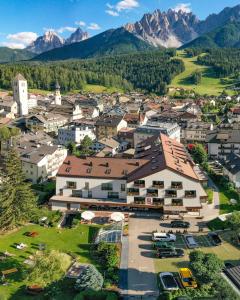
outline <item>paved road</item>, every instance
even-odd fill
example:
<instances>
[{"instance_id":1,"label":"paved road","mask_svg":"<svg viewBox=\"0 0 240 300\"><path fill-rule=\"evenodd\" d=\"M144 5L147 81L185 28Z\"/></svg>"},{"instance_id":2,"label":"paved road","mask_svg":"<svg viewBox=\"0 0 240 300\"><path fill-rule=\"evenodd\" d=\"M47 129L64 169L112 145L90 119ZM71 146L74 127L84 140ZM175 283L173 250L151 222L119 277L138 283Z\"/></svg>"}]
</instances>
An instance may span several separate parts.
<instances>
[{"instance_id":1,"label":"paved road","mask_svg":"<svg viewBox=\"0 0 240 300\"><path fill-rule=\"evenodd\" d=\"M158 294L157 279L155 272L153 257L153 253L151 250L151 236L152 230L155 230L159 225L159 218L153 219L140 217L131 217L129 223L129 242L128 265L128 299L146 299L153 300L157 299Z\"/></svg>"}]
</instances>

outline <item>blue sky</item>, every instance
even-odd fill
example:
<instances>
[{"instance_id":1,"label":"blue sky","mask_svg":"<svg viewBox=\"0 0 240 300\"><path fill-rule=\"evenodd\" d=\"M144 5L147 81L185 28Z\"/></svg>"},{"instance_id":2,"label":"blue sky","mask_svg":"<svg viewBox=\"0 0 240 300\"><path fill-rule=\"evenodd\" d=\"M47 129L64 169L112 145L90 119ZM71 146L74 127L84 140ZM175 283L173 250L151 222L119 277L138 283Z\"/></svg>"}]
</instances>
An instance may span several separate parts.
<instances>
[{"instance_id":1,"label":"blue sky","mask_svg":"<svg viewBox=\"0 0 240 300\"><path fill-rule=\"evenodd\" d=\"M129 22L134 22L140 19L144 13L153 11L157 8L164 11L170 8L190 10L202 20L211 13L217 13L227 6L231 7L239 4L239 0L191 0L187 1L165 0L0 0L1 17L0 20L0 46L9 46L13 48L23 48L38 36L43 34L46 30L50 29L54 30L64 37L68 36L80 25L81 28L89 32L91 36L110 28L115 28Z\"/></svg>"}]
</instances>

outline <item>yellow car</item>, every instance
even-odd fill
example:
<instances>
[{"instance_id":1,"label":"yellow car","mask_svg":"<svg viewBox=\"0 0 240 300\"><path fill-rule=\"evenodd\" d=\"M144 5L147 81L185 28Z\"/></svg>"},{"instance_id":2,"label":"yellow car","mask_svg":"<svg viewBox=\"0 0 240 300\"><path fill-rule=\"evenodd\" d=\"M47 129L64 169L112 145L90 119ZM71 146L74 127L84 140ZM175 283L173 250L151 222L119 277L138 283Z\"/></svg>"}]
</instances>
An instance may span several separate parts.
<instances>
[{"instance_id":1,"label":"yellow car","mask_svg":"<svg viewBox=\"0 0 240 300\"><path fill-rule=\"evenodd\" d=\"M179 271L181 281L184 288L197 288L197 283L195 279L193 277L191 270L188 268L180 268Z\"/></svg>"}]
</instances>

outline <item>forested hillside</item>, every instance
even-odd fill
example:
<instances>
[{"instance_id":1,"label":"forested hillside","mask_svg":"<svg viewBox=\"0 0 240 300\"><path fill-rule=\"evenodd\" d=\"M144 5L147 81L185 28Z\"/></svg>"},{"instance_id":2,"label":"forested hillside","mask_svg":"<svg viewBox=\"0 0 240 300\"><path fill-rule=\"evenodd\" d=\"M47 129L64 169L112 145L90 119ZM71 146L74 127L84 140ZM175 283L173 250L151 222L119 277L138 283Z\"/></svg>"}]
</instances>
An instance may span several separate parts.
<instances>
[{"instance_id":1,"label":"forested hillside","mask_svg":"<svg viewBox=\"0 0 240 300\"><path fill-rule=\"evenodd\" d=\"M7 89L11 89L11 80L19 72L25 76L28 82L30 88L38 89L51 90L54 86L56 80L58 80L63 91L68 91L81 89L86 84L99 84L108 87L112 86L121 88L127 90L139 89L143 91L152 92L159 94L165 94L167 91L167 86L175 76L184 70L184 65L182 61L178 59L171 59L176 55L176 50L162 50L152 52L138 53L127 55L112 56L99 59L78 60L63 62L45 63L33 62L13 64L5 64L0 67L0 86Z\"/></svg>"},{"instance_id":2,"label":"forested hillside","mask_svg":"<svg viewBox=\"0 0 240 300\"><path fill-rule=\"evenodd\" d=\"M213 49L207 50L207 51L206 55L200 55L197 60L199 64L209 66L211 66L213 70L216 77L221 78L230 76L234 76L235 78L239 78L240 76L240 49L229 49L225 48L227 49Z\"/></svg>"},{"instance_id":3,"label":"forested hillside","mask_svg":"<svg viewBox=\"0 0 240 300\"><path fill-rule=\"evenodd\" d=\"M14 62L24 60L26 60L30 59L34 57L34 54L24 49L12 49L5 47L0 47L0 63L10 62Z\"/></svg>"}]
</instances>

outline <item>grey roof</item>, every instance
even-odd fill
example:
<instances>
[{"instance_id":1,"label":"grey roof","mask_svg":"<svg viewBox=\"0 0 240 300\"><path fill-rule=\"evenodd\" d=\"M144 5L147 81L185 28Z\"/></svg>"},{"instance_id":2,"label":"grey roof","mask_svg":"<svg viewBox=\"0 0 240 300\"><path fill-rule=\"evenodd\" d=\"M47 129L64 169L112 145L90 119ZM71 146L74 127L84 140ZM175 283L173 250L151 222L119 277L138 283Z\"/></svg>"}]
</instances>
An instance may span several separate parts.
<instances>
[{"instance_id":1,"label":"grey roof","mask_svg":"<svg viewBox=\"0 0 240 300\"><path fill-rule=\"evenodd\" d=\"M209 143L235 143L239 144L240 142L240 130L235 129L229 130L221 130L217 129L210 132L209 133L206 138L206 141Z\"/></svg>"},{"instance_id":2,"label":"grey roof","mask_svg":"<svg viewBox=\"0 0 240 300\"><path fill-rule=\"evenodd\" d=\"M233 175L238 173L239 171L240 173L240 155L234 153L230 153L232 154L227 155L224 160L220 160L220 161L224 168L228 170Z\"/></svg>"},{"instance_id":3,"label":"grey roof","mask_svg":"<svg viewBox=\"0 0 240 300\"><path fill-rule=\"evenodd\" d=\"M110 126L114 127L118 125L122 120L122 117L120 116L103 116L99 118L96 122L96 126Z\"/></svg>"},{"instance_id":4,"label":"grey roof","mask_svg":"<svg viewBox=\"0 0 240 300\"><path fill-rule=\"evenodd\" d=\"M15 77L16 82L17 80L22 81L26 81L26 80L22 74L18 73Z\"/></svg>"}]
</instances>

